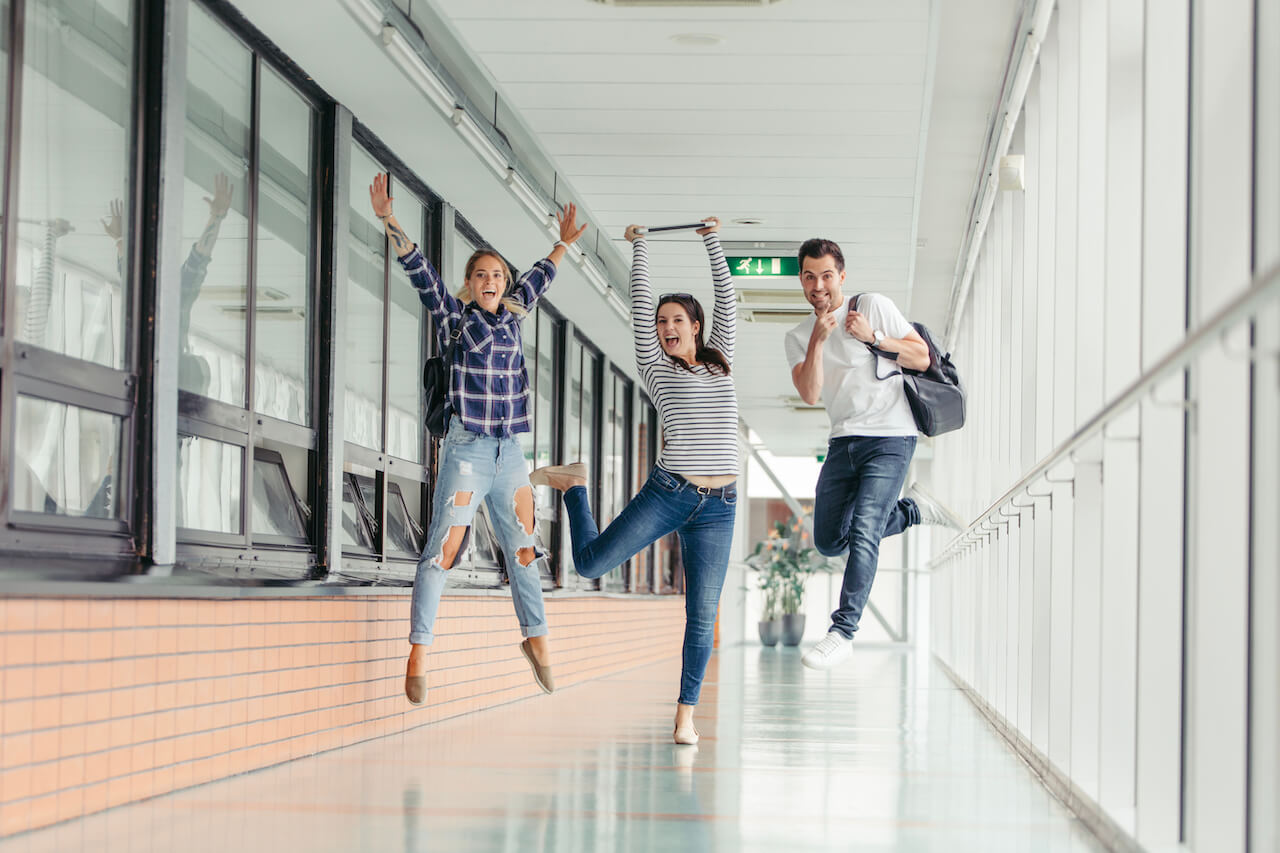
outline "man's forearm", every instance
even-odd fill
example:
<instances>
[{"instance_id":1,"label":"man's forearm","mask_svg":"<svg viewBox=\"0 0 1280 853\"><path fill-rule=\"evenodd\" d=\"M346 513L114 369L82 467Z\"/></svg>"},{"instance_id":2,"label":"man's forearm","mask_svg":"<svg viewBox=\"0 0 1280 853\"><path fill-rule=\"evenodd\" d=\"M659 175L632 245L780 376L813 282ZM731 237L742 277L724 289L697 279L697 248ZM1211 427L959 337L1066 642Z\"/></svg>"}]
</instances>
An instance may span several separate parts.
<instances>
[{"instance_id":1,"label":"man's forearm","mask_svg":"<svg viewBox=\"0 0 1280 853\"><path fill-rule=\"evenodd\" d=\"M794 378L794 383L802 399L808 404L813 405L817 403L822 393L822 343L818 342L817 347L811 342L805 360Z\"/></svg>"},{"instance_id":2,"label":"man's forearm","mask_svg":"<svg viewBox=\"0 0 1280 853\"><path fill-rule=\"evenodd\" d=\"M927 346L924 342L908 338L901 339L883 338L878 349L898 355L898 364L905 368L913 370L926 370L929 365L929 354Z\"/></svg>"}]
</instances>

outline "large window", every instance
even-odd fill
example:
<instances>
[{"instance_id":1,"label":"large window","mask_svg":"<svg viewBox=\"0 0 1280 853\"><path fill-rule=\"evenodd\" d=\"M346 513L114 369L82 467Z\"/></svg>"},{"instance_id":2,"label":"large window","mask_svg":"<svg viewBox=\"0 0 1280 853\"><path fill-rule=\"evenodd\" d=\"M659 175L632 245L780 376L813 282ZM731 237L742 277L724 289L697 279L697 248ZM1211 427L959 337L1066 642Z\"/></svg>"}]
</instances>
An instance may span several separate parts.
<instances>
[{"instance_id":1,"label":"large window","mask_svg":"<svg viewBox=\"0 0 1280 853\"><path fill-rule=\"evenodd\" d=\"M132 438L136 368L135 210L136 10L128 0L68 3L30 0L22 4L21 29L10 31L11 2L0 3L1 78L8 109L0 110L0 135L16 193L4 186L3 237L0 241L4 288L3 363L4 452L8 455L5 509L8 527L105 534L114 538L107 547L56 534L20 533L25 548L44 541L53 550L127 554L131 551ZM10 52L17 49L22 60L9 80ZM19 90L21 109L12 109Z\"/></svg>"},{"instance_id":2,"label":"large window","mask_svg":"<svg viewBox=\"0 0 1280 853\"><path fill-rule=\"evenodd\" d=\"M189 7L184 203L182 215L181 312L177 351L180 401L177 514L181 540L198 545L282 548L296 552L296 563L310 562L306 515L316 496L309 492L315 442L315 363L316 223L315 186L316 108L279 71L195 2ZM272 505L287 494L290 506Z\"/></svg>"},{"instance_id":3,"label":"large window","mask_svg":"<svg viewBox=\"0 0 1280 853\"><path fill-rule=\"evenodd\" d=\"M601 471L601 499L598 517L602 527L620 514L633 494L630 466L631 452L631 420L633 383L614 367L607 374L604 387L605 403L603 417ZM634 559L628 559L622 566L601 578L600 588L614 592L626 592L632 589L632 572Z\"/></svg>"},{"instance_id":4,"label":"large window","mask_svg":"<svg viewBox=\"0 0 1280 853\"><path fill-rule=\"evenodd\" d=\"M345 561L349 572L411 577L423 543L427 476L421 372L426 355L426 310L390 248L383 226L371 210L368 188L377 174L389 172L396 219L426 253L428 216L426 189L410 183L405 170L388 155L374 156L370 148L381 147L362 129L351 147L351 178L348 190L349 230L344 322L344 425L346 440L344 455L344 549L353 560Z\"/></svg>"}]
</instances>

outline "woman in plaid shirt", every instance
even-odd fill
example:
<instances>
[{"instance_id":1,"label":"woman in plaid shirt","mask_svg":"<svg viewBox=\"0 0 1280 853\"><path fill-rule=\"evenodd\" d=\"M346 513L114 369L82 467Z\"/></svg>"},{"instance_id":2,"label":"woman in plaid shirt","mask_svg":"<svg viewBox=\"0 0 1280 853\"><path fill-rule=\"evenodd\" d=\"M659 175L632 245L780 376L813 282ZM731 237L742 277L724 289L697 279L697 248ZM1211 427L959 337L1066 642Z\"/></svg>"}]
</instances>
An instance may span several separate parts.
<instances>
[{"instance_id":1,"label":"woman in plaid shirt","mask_svg":"<svg viewBox=\"0 0 1280 853\"><path fill-rule=\"evenodd\" d=\"M411 608L410 654L404 691L413 705L425 702L427 647L433 642L433 626L448 572L464 545L476 508L483 499L506 560L515 609L524 639L520 646L541 689L549 694L554 688L535 540L534 496L517 434L530 431L529 395L521 335L521 320L548 288L569 245L581 237L587 225L576 226L576 206L568 203L559 218L561 238L546 258L538 261L512 286L509 268L496 252L481 248L467 261L464 286L457 296L450 294L438 274L394 219L386 176L379 173L370 189L371 204L420 298L432 316L442 352L452 332L461 325L462 335L453 355L448 400L452 414L442 450L426 544L418 563Z\"/></svg>"}]
</instances>

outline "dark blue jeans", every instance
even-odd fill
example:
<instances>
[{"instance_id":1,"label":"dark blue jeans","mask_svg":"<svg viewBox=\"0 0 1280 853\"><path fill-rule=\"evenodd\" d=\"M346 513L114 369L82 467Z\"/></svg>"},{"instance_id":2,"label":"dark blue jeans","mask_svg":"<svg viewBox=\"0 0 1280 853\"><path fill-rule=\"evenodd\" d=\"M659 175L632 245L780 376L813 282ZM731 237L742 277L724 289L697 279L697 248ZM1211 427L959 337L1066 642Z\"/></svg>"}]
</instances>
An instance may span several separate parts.
<instances>
[{"instance_id":1,"label":"dark blue jeans","mask_svg":"<svg viewBox=\"0 0 1280 853\"><path fill-rule=\"evenodd\" d=\"M910 499L898 499L917 441L915 436L851 436L831 439L816 489L814 517L814 545L824 556L837 556L848 551L838 609L832 615L832 629L851 639L856 631L876 574L880 539L900 533L920 520L919 510Z\"/></svg>"},{"instance_id":2,"label":"dark blue jeans","mask_svg":"<svg viewBox=\"0 0 1280 853\"><path fill-rule=\"evenodd\" d=\"M721 591L725 580L736 513L737 492L733 485L706 495L683 478L656 466L642 489L602 533L598 532L585 486L574 486L565 492L576 571L585 578L599 578L664 535L678 532L686 583L686 617L681 685L678 702L696 706L714 639L714 628Z\"/></svg>"}]
</instances>

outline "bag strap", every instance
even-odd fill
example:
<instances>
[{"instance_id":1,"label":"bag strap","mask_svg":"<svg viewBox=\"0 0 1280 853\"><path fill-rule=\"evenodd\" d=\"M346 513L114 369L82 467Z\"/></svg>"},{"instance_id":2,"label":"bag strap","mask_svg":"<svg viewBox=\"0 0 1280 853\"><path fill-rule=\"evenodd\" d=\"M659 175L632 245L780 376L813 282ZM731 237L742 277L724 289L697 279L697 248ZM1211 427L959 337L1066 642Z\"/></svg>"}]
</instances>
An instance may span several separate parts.
<instances>
[{"instance_id":1,"label":"bag strap","mask_svg":"<svg viewBox=\"0 0 1280 853\"><path fill-rule=\"evenodd\" d=\"M873 356L873 372L877 380L881 381L885 381L895 375L902 375L901 368L885 376L880 376L878 371L879 361L878 356L897 362L897 353L889 353L879 349L873 345L864 343L864 345ZM853 299L853 310L857 311L859 302L861 298L866 293L858 293Z\"/></svg>"},{"instance_id":2,"label":"bag strap","mask_svg":"<svg viewBox=\"0 0 1280 853\"><path fill-rule=\"evenodd\" d=\"M452 363L452 356L460 340L462 333L462 326L466 319L467 314L474 306L474 302L467 302L464 307L459 320L454 329L450 335L450 341L442 355L442 358L446 369L451 369Z\"/></svg>"}]
</instances>

